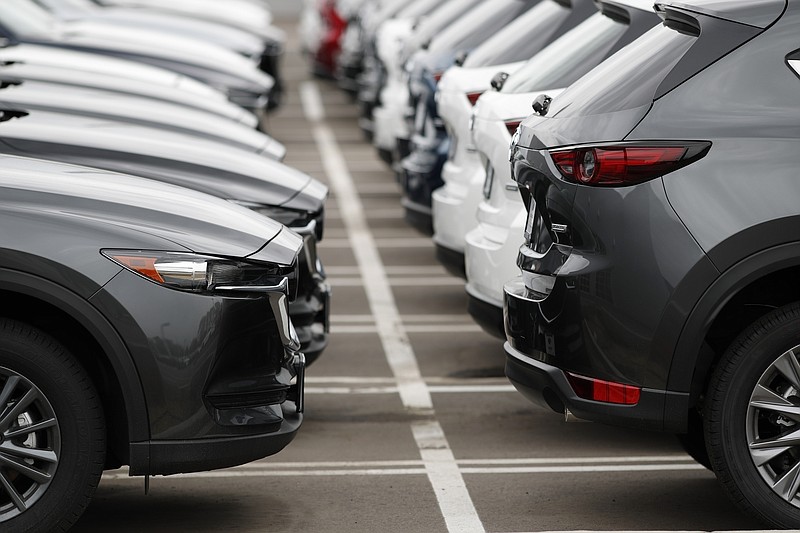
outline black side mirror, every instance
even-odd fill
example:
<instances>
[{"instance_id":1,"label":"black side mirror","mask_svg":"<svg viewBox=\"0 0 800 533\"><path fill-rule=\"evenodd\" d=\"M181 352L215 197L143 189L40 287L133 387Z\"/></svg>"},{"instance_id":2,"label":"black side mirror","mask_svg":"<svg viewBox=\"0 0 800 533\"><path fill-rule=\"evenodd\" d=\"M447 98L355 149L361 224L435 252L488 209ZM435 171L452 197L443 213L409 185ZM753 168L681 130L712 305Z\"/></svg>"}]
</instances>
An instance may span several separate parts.
<instances>
[{"instance_id":1,"label":"black side mirror","mask_svg":"<svg viewBox=\"0 0 800 533\"><path fill-rule=\"evenodd\" d=\"M493 89L498 92L502 89L504 84L508 78L509 74L505 72L498 72L491 80L490 84Z\"/></svg>"},{"instance_id":2,"label":"black side mirror","mask_svg":"<svg viewBox=\"0 0 800 533\"><path fill-rule=\"evenodd\" d=\"M533 101L532 106L534 113L541 116L545 116L547 115L552 98L545 94L541 94Z\"/></svg>"}]
</instances>

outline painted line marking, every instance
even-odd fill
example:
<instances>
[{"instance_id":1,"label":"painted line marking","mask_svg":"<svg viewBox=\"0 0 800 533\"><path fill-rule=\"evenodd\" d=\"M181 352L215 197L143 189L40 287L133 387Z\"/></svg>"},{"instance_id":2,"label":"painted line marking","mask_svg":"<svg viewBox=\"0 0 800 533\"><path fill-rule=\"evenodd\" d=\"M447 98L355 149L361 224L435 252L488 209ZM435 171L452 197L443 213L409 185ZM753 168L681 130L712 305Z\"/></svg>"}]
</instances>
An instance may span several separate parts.
<instances>
[{"instance_id":1,"label":"painted line marking","mask_svg":"<svg viewBox=\"0 0 800 533\"><path fill-rule=\"evenodd\" d=\"M484 332L480 326L472 324L465 324L417 325L411 324L405 326L405 333L436 333L440 334L459 333L479 333ZM361 334L380 333L380 328L376 326L366 325L340 325L332 324L330 328L331 333L340 334Z\"/></svg>"},{"instance_id":2,"label":"painted line marking","mask_svg":"<svg viewBox=\"0 0 800 533\"><path fill-rule=\"evenodd\" d=\"M559 473L564 474L653 472L704 471L705 467L696 463L674 464L650 464L615 466L611 465L583 466L523 467L459 468L455 462L449 461L449 449L444 450L433 449L421 451L425 458L424 467L409 468L333 469L309 470L250 469L232 469L171 475L169 479L198 479L221 478L267 477L374 476L426 475L437 483L437 499L440 505L446 507L442 512L448 512L451 519L447 521L449 531L468 531L466 526L476 518L458 514L459 509L468 513L467 507L472 506L471 501L460 501L449 497L448 493L453 490L458 490L458 483L449 486L440 482L442 478L451 479L462 478L462 474L471 475L500 475L545 474ZM103 480L135 480L138 484L141 478L129 476L127 472L112 472L103 473Z\"/></svg>"},{"instance_id":3,"label":"painted line marking","mask_svg":"<svg viewBox=\"0 0 800 533\"><path fill-rule=\"evenodd\" d=\"M398 387L306 387L305 391L309 394L353 395L374 394L398 394ZM431 394L454 393L503 393L516 392L516 389L511 385L467 385L437 386L428 386L428 390Z\"/></svg>"},{"instance_id":4,"label":"painted line marking","mask_svg":"<svg viewBox=\"0 0 800 533\"><path fill-rule=\"evenodd\" d=\"M395 378L373 377L341 376L308 376L305 383L314 384L334 384L357 385L367 385L396 384ZM508 380L504 377L470 378L434 377L428 377L423 379L427 384L446 385L463 385L500 384L508 384Z\"/></svg>"},{"instance_id":5,"label":"painted line marking","mask_svg":"<svg viewBox=\"0 0 800 533\"><path fill-rule=\"evenodd\" d=\"M404 323L414 322L429 323L459 323L472 324L470 317L465 314L421 314L417 315L402 315L401 317ZM333 314L331 317L331 323L373 323L375 318L371 315L347 314Z\"/></svg>"},{"instance_id":6,"label":"painted line marking","mask_svg":"<svg viewBox=\"0 0 800 533\"><path fill-rule=\"evenodd\" d=\"M390 285L398 287L412 287L416 286L420 287L431 286L464 286L465 283L463 279L447 276L440 277L418 278L409 277L397 278L388 278ZM329 277L328 281L332 286L347 287L363 287L365 284L362 278L343 278Z\"/></svg>"},{"instance_id":7,"label":"painted line marking","mask_svg":"<svg viewBox=\"0 0 800 533\"><path fill-rule=\"evenodd\" d=\"M409 276L426 276L437 275L441 276L447 274L442 266L385 266L384 269L388 275ZM333 266L325 268L327 274L334 276L357 276L361 274L357 266Z\"/></svg>"},{"instance_id":8,"label":"painted line marking","mask_svg":"<svg viewBox=\"0 0 800 533\"><path fill-rule=\"evenodd\" d=\"M347 205L347 210L339 212L350 236L348 244L352 248L363 279L370 280L365 289L387 361L398 384L400 399L408 410L433 416L434 412L430 391L422 377L415 355L395 301L393 293L377 247L381 241L374 239L366 219L363 207L342 152L331 129L319 114L316 106L321 100L316 82L302 82L301 98L304 105L308 105L308 117L312 122L312 133L329 178L330 185L341 205ZM484 528L442 429L436 420L412 424L412 431L449 533L485 533ZM412 239L425 241L426 247L433 247L429 239Z\"/></svg>"},{"instance_id":9,"label":"painted line marking","mask_svg":"<svg viewBox=\"0 0 800 533\"><path fill-rule=\"evenodd\" d=\"M401 209L395 209L384 209L364 210L364 215L366 218L375 220L384 219L395 220L402 219L404 215L404 211ZM326 210L326 218L340 220L344 218L343 213L337 209Z\"/></svg>"},{"instance_id":10,"label":"painted line marking","mask_svg":"<svg viewBox=\"0 0 800 533\"><path fill-rule=\"evenodd\" d=\"M378 247L383 248L433 248L433 244L431 240L426 238L408 237L371 238L372 242ZM324 239L319 246L323 248L339 249L340 248L349 248L353 246L353 239L351 235L351 239L339 238ZM348 217L344 215L343 220L346 220ZM341 198L341 194L338 196Z\"/></svg>"}]
</instances>

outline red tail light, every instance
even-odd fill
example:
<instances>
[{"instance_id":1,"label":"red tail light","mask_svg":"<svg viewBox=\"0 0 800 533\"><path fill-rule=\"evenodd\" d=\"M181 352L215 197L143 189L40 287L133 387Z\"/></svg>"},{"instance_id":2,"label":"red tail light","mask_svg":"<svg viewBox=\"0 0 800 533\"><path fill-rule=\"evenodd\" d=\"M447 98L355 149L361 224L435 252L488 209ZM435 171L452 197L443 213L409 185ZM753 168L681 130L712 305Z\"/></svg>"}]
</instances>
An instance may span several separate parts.
<instances>
[{"instance_id":1,"label":"red tail light","mask_svg":"<svg viewBox=\"0 0 800 533\"><path fill-rule=\"evenodd\" d=\"M572 388L577 395L582 398L601 402L618 404L631 405L637 404L640 398L641 388L630 385L621 384L578 375L567 372L567 378Z\"/></svg>"},{"instance_id":2,"label":"red tail light","mask_svg":"<svg viewBox=\"0 0 800 533\"><path fill-rule=\"evenodd\" d=\"M441 79L444 73L444 71L440 71L438 72L434 72L432 75L433 78L436 83L438 84L438 83Z\"/></svg>"},{"instance_id":3,"label":"red tail light","mask_svg":"<svg viewBox=\"0 0 800 533\"><path fill-rule=\"evenodd\" d=\"M704 157L711 146L710 142L655 142L651 143L630 143L615 145L602 145L553 150L550 155L561 173L567 180L587 185L602 186L622 186L638 184L672 172Z\"/></svg>"},{"instance_id":4,"label":"red tail light","mask_svg":"<svg viewBox=\"0 0 800 533\"><path fill-rule=\"evenodd\" d=\"M467 93L467 98L472 106L476 105L477 101L484 91L479 91L477 92Z\"/></svg>"},{"instance_id":5,"label":"red tail light","mask_svg":"<svg viewBox=\"0 0 800 533\"><path fill-rule=\"evenodd\" d=\"M521 120L508 120L510 121L505 121L505 124L510 135L513 137L516 131L521 123Z\"/></svg>"}]
</instances>

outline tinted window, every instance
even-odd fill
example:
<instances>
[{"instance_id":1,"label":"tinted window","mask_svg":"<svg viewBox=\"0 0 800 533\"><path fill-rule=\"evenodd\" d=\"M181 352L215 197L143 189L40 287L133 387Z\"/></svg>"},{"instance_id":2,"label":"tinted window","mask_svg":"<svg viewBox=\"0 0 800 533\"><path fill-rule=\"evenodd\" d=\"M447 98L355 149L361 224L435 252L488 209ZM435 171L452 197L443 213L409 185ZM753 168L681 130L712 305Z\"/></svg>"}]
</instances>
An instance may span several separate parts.
<instances>
[{"instance_id":1,"label":"tinted window","mask_svg":"<svg viewBox=\"0 0 800 533\"><path fill-rule=\"evenodd\" d=\"M421 16L423 16L431 12L440 5L441 0L417 0L406 7L397 14L397 18L408 18L415 19Z\"/></svg>"},{"instance_id":2,"label":"tinted window","mask_svg":"<svg viewBox=\"0 0 800 533\"><path fill-rule=\"evenodd\" d=\"M488 0L464 15L433 40L430 49L433 53L452 51L470 50L480 43L484 41L509 23L521 13L531 6L534 2L523 0Z\"/></svg>"},{"instance_id":3,"label":"tinted window","mask_svg":"<svg viewBox=\"0 0 800 533\"><path fill-rule=\"evenodd\" d=\"M502 93L524 93L540 90L566 87L600 63L619 38L625 33L628 25L613 20L601 14L597 13L555 41L532 58L519 70L512 74L503 86Z\"/></svg>"},{"instance_id":4,"label":"tinted window","mask_svg":"<svg viewBox=\"0 0 800 533\"><path fill-rule=\"evenodd\" d=\"M403 61L405 61L412 53L431 40L434 35L456 19L483 0L449 0L422 20L416 30L414 36L407 47L404 51Z\"/></svg>"},{"instance_id":5,"label":"tinted window","mask_svg":"<svg viewBox=\"0 0 800 533\"><path fill-rule=\"evenodd\" d=\"M695 41L695 37L672 30L660 24L609 58L572 85L552 101L549 115L563 117L592 115L640 107L651 103L660 84Z\"/></svg>"},{"instance_id":6,"label":"tinted window","mask_svg":"<svg viewBox=\"0 0 800 533\"><path fill-rule=\"evenodd\" d=\"M563 6L551 0L544 1L520 16L471 52L464 64L465 67L474 67L503 64L528 59L541 49L559 28L563 21L569 17L570 9Z\"/></svg>"}]
</instances>

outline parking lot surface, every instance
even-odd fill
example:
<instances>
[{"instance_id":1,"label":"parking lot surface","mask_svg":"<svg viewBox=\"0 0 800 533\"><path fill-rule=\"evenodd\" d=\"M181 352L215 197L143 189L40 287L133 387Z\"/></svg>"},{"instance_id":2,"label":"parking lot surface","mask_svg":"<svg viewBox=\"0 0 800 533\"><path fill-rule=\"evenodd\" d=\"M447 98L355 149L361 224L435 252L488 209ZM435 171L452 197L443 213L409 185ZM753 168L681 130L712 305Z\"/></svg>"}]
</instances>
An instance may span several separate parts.
<instances>
[{"instance_id":1,"label":"parking lot surface","mask_svg":"<svg viewBox=\"0 0 800 533\"><path fill-rule=\"evenodd\" d=\"M321 253L334 291L332 309L332 340L327 352L308 370L306 420L296 440L276 456L234 469L151 479L147 496L142 478L130 478L124 470L106 473L90 508L76 526L75 531L197 531L459 532L476 531L501 532L596 530L746 530L760 527L726 500L712 474L690 459L671 436L631 431L584 422L566 423L556 414L534 407L511 387L503 376L503 343L481 331L468 317L462 281L447 274L436 262L432 242L404 223L395 178L357 128L358 107L330 81L312 78L292 39L283 68L291 90L285 106L268 119L268 130L288 148L287 163L329 184L331 192Z\"/></svg>"}]
</instances>

